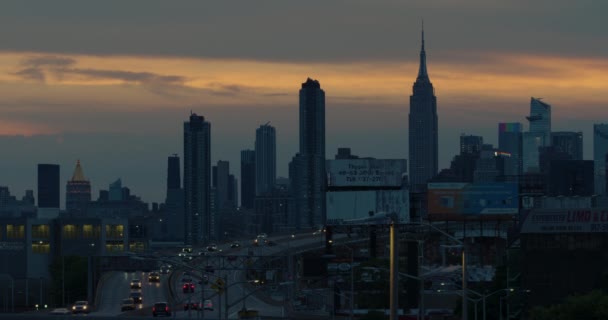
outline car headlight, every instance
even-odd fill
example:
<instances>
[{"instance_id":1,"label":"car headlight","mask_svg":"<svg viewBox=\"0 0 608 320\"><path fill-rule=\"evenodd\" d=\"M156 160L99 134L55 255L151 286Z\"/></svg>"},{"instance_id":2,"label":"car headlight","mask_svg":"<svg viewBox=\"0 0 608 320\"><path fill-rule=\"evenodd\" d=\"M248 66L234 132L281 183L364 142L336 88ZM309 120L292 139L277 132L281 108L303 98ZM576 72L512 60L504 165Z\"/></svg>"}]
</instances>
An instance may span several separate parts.
<instances>
[{"instance_id":1,"label":"car headlight","mask_svg":"<svg viewBox=\"0 0 608 320\"><path fill-rule=\"evenodd\" d=\"M77 308L74 306L71 308L74 310Z\"/></svg>"},{"instance_id":2,"label":"car headlight","mask_svg":"<svg viewBox=\"0 0 608 320\"><path fill-rule=\"evenodd\" d=\"M88 306L83 306L83 310L84 308L86 311L87 307Z\"/></svg>"}]
</instances>

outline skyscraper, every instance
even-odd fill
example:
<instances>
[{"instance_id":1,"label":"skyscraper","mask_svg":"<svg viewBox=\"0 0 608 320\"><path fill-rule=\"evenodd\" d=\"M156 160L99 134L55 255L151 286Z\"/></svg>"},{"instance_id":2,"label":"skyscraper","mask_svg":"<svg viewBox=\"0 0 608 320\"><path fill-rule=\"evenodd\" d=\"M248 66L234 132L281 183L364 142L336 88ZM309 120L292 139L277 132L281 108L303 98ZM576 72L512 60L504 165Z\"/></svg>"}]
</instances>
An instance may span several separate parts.
<instances>
[{"instance_id":1,"label":"skyscraper","mask_svg":"<svg viewBox=\"0 0 608 320\"><path fill-rule=\"evenodd\" d=\"M426 61L426 55L424 45L424 32L422 29L422 42L420 56L419 72L416 81L413 86L413 93L410 97L409 128L409 145L410 183L412 191L420 191L425 189L425 184L438 173L438 130L437 101L432 83L431 83L427 72Z\"/></svg>"},{"instance_id":2,"label":"skyscraper","mask_svg":"<svg viewBox=\"0 0 608 320\"><path fill-rule=\"evenodd\" d=\"M318 81L309 78L302 85L299 93L300 151L293 159L290 168L294 196L296 204L296 227L301 229L314 227L325 223L325 188L326 184L325 161L325 94Z\"/></svg>"},{"instance_id":3,"label":"skyscraper","mask_svg":"<svg viewBox=\"0 0 608 320\"><path fill-rule=\"evenodd\" d=\"M256 183L256 188L255 195L258 196L272 192L275 184L276 176L276 132L275 128L271 126L267 122L267 124L260 126L256 131L255 149Z\"/></svg>"},{"instance_id":4,"label":"skyscraper","mask_svg":"<svg viewBox=\"0 0 608 320\"><path fill-rule=\"evenodd\" d=\"M517 176L521 174L522 170L522 123L499 123L498 128L498 137L499 145L498 150L509 153L511 157L506 157L504 163L504 174L508 176Z\"/></svg>"},{"instance_id":5,"label":"skyscraper","mask_svg":"<svg viewBox=\"0 0 608 320\"><path fill-rule=\"evenodd\" d=\"M529 122L529 132L534 133L542 133L542 146L549 146L551 142L551 105L550 105L540 100L543 98L536 98L532 97L530 104L530 115L526 118Z\"/></svg>"},{"instance_id":6,"label":"skyscraper","mask_svg":"<svg viewBox=\"0 0 608 320\"><path fill-rule=\"evenodd\" d=\"M473 154L479 154L482 148L483 144L483 136L467 135L460 135L460 154L466 154L464 153Z\"/></svg>"},{"instance_id":7,"label":"skyscraper","mask_svg":"<svg viewBox=\"0 0 608 320\"><path fill-rule=\"evenodd\" d=\"M188 122L184 122L184 182L185 222L185 242L188 244L197 244L204 243L216 236L212 232L217 229L210 224L216 220L211 217L210 207L211 165L210 152L211 154L210 123L206 121L204 117L192 113Z\"/></svg>"},{"instance_id":8,"label":"skyscraper","mask_svg":"<svg viewBox=\"0 0 608 320\"><path fill-rule=\"evenodd\" d=\"M82 215L86 213L86 209L91 199L91 188L89 180L85 179L85 177L79 160L78 159L72 178L67 182L66 189L66 211Z\"/></svg>"},{"instance_id":9,"label":"skyscraper","mask_svg":"<svg viewBox=\"0 0 608 320\"><path fill-rule=\"evenodd\" d=\"M551 145L556 148L557 151L564 152L570 155L572 160L583 160L583 132L551 132Z\"/></svg>"},{"instance_id":10,"label":"skyscraper","mask_svg":"<svg viewBox=\"0 0 608 320\"><path fill-rule=\"evenodd\" d=\"M176 153L168 158L167 177L167 190L176 189L181 189L181 179L180 164L180 160Z\"/></svg>"},{"instance_id":11,"label":"skyscraper","mask_svg":"<svg viewBox=\"0 0 608 320\"><path fill-rule=\"evenodd\" d=\"M594 178L595 190L596 194L604 195L607 193L606 186L606 157L608 154L608 124L594 124L594 139L593 143L594 149L593 155L594 159L594 172L595 180Z\"/></svg>"},{"instance_id":12,"label":"skyscraper","mask_svg":"<svg viewBox=\"0 0 608 320\"><path fill-rule=\"evenodd\" d=\"M166 217L163 221L166 225L167 235L167 239L182 241L184 240L184 227L185 223L184 210L184 192L181 186L181 181L180 158L175 154L168 157L167 174L167 186L165 204Z\"/></svg>"},{"instance_id":13,"label":"skyscraper","mask_svg":"<svg viewBox=\"0 0 608 320\"><path fill-rule=\"evenodd\" d=\"M217 200L216 204L219 211L230 205L229 196L229 177L230 173L228 161L219 160L216 166L217 178L216 193Z\"/></svg>"},{"instance_id":14,"label":"skyscraper","mask_svg":"<svg viewBox=\"0 0 608 320\"><path fill-rule=\"evenodd\" d=\"M255 188L255 150L242 150L241 153L241 206L252 210L254 206Z\"/></svg>"},{"instance_id":15,"label":"skyscraper","mask_svg":"<svg viewBox=\"0 0 608 320\"><path fill-rule=\"evenodd\" d=\"M55 164L38 164L38 208L59 208L60 204L60 166Z\"/></svg>"}]
</instances>

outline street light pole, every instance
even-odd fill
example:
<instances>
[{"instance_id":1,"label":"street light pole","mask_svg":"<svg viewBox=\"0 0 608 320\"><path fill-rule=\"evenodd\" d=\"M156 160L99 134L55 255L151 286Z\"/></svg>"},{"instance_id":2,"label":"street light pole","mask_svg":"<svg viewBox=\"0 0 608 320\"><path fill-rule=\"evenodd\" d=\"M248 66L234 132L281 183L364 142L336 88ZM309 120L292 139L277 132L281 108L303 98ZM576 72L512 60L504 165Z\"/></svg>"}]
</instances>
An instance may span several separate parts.
<instances>
[{"instance_id":1,"label":"street light pole","mask_svg":"<svg viewBox=\"0 0 608 320\"><path fill-rule=\"evenodd\" d=\"M398 318L397 312L398 304L398 275L399 271L398 262L399 257L398 256L398 246L399 234L397 222L393 220L390 225L390 320L397 320Z\"/></svg>"}]
</instances>

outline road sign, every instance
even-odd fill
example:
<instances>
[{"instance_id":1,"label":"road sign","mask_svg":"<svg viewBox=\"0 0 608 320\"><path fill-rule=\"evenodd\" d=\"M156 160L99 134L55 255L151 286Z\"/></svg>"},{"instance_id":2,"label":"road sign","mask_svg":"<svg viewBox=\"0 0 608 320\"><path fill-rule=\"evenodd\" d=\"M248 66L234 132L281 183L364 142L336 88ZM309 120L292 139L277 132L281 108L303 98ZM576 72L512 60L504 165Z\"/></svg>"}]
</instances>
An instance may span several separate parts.
<instances>
[{"instance_id":1,"label":"road sign","mask_svg":"<svg viewBox=\"0 0 608 320\"><path fill-rule=\"evenodd\" d=\"M218 293L218 294L222 294L224 292L225 288L225 283L223 279L221 278L217 278L215 282L210 285L211 289L212 289Z\"/></svg>"}]
</instances>

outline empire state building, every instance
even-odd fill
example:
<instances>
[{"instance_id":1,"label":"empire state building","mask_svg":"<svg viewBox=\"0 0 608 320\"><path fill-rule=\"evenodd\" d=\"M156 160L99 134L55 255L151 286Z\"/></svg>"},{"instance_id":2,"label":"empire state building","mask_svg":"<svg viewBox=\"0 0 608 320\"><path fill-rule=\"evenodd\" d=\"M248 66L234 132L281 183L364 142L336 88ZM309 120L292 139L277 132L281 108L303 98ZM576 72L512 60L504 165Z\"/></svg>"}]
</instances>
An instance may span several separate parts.
<instances>
[{"instance_id":1,"label":"empire state building","mask_svg":"<svg viewBox=\"0 0 608 320\"><path fill-rule=\"evenodd\" d=\"M437 105L436 97L434 93L434 89L427 72L426 61L426 56L424 44L424 30L422 30L422 43L420 55L420 61L419 72L416 81L413 86L413 93L410 97L409 128L409 152L410 174L410 189L415 192L419 192L425 190L425 184L438 173L438 128Z\"/></svg>"}]
</instances>

